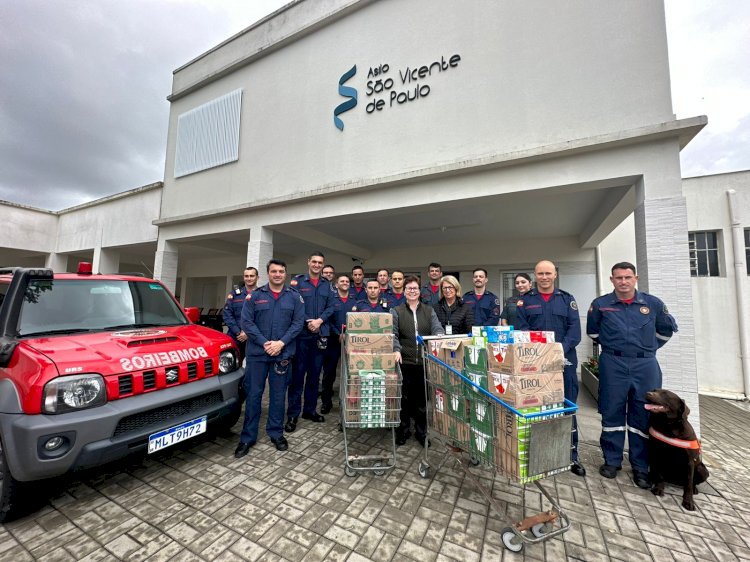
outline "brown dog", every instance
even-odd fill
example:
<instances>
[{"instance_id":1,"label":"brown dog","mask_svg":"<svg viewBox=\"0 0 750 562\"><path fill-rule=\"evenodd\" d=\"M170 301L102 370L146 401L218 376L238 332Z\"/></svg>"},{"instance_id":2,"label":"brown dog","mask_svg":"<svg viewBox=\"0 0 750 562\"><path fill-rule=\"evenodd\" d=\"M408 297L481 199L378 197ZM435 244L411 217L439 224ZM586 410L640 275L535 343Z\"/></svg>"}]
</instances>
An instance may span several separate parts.
<instances>
[{"instance_id":1,"label":"brown dog","mask_svg":"<svg viewBox=\"0 0 750 562\"><path fill-rule=\"evenodd\" d=\"M700 445L695 432L688 420L689 408L679 396L667 389L659 389L645 393L646 402L645 408L650 412L649 445L650 478L653 484L652 493L662 497L666 481L683 487L683 508L692 511L696 510L692 495L697 492L697 485L706 480L710 474L701 460Z\"/></svg>"}]
</instances>

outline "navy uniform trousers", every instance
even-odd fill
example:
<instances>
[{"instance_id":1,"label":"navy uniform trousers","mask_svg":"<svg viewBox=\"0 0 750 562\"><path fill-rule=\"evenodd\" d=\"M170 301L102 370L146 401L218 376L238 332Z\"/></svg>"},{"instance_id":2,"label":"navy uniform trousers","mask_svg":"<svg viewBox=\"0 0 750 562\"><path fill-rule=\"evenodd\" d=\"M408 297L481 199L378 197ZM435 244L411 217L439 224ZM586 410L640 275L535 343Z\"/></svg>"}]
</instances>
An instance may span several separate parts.
<instances>
[{"instance_id":1,"label":"navy uniform trousers","mask_svg":"<svg viewBox=\"0 0 750 562\"><path fill-rule=\"evenodd\" d=\"M267 380L269 387L269 403L266 430L269 437L275 439L283 437L283 428L286 393L292 361L288 361L286 370L279 374L276 361L262 361L252 360L248 355L243 383L246 395L245 414L240 440L243 443L255 442L257 438L262 399Z\"/></svg>"}]
</instances>

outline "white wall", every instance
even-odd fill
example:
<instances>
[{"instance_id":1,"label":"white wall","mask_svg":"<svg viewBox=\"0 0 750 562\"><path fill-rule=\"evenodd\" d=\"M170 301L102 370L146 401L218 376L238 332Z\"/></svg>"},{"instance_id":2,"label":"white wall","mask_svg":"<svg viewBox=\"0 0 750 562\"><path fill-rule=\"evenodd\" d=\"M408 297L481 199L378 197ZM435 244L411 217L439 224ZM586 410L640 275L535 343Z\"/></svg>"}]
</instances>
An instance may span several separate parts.
<instances>
[{"instance_id":1,"label":"white wall","mask_svg":"<svg viewBox=\"0 0 750 562\"><path fill-rule=\"evenodd\" d=\"M15 250L28 250L48 253L54 248L58 219L56 213L31 208L3 201L0 201L0 215L3 227L2 242L2 247Z\"/></svg>"}]
</instances>

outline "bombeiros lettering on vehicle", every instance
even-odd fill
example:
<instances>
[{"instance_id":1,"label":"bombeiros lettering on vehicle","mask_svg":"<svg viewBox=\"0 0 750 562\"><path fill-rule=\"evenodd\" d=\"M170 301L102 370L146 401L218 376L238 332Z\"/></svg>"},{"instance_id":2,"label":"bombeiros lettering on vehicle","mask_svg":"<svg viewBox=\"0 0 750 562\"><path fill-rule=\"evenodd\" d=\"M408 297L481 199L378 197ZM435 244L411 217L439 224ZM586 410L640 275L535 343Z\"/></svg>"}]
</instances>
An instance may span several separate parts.
<instances>
[{"instance_id":1,"label":"bombeiros lettering on vehicle","mask_svg":"<svg viewBox=\"0 0 750 562\"><path fill-rule=\"evenodd\" d=\"M162 352L139 355L129 358L122 358L119 360L124 371L139 370L189 361L208 357L208 352L202 346Z\"/></svg>"}]
</instances>

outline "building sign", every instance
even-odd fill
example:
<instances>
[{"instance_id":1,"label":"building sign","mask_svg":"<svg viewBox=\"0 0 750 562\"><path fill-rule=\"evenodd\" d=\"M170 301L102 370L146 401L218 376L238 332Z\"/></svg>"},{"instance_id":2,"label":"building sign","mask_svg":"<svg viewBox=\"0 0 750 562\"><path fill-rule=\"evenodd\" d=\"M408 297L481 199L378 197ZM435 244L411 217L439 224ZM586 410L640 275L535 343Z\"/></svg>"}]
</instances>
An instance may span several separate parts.
<instances>
[{"instance_id":1,"label":"building sign","mask_svg":"<svg viewBox=\"0 0 750 562\"><path fill-rule=\"evenodd\" d=\"M381 63L376 66L369 66L363 91L366 97L366 104L364 109L368 115L376 115L383 111L417 101L430 95L433 82L439 75L456 68L461 60L460 55L454 54L446 59L445 55L428 64L392 69L388 63ZM339 95L349 98L334 108L334 125L343 132L345 122L338 116L358 106L358 91L356 87L344 85L357 74L357 66L355 65L341 76L338 89Z\"/></svg>"}]
</instances>

